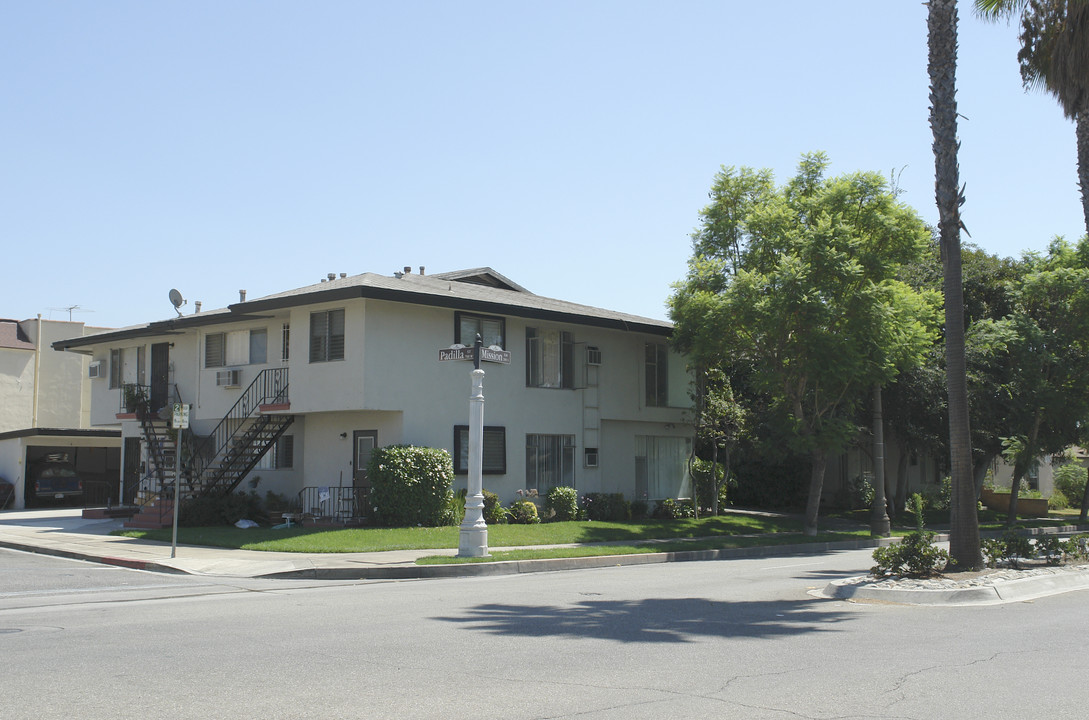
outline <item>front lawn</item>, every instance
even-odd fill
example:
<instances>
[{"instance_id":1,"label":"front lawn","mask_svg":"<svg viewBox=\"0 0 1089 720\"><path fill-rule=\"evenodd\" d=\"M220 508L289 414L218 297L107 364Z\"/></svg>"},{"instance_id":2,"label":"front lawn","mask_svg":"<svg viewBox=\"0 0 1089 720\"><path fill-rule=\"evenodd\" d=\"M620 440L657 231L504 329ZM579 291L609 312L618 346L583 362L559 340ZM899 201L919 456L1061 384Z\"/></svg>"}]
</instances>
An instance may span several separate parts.
<instances>
[{"instance_id":1,"label":"front lawn","mask_svg":"<svg viewBox=\"0 0 1089 720\"><path fill-rule=\"evenodd\" d=\"M773 533L797 533L801 531L801 521L797 519L734 514L699 519L651 520L624 522L560 522L531 525L493 525L488 527L488 543L490 547L511 547L560 544L614 542L632 543L650 540L728 536ZM366 552L412 549L434 549L458 547L458 526L434 528L356 528L298 527L276 530L265 528L240 529L228 526L213 527L179 528L178 543L251 550L308 553ZM115 535L170 542L172 531L168 530L116 530Z\"/></svg>"}]
</instances>

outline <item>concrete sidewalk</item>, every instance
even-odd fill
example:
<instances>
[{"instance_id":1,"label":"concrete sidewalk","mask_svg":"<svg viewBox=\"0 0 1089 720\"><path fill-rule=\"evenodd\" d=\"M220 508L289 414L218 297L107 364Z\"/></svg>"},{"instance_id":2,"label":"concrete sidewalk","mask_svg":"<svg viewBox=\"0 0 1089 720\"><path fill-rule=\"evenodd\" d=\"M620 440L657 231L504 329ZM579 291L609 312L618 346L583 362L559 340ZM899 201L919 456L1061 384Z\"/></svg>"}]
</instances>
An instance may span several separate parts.
<instances>
[{"instance_id":1,"label":"concrete sidewalk","mask_svg":"<svg viewBox=\"0 0 1089 720\"><path fill-rule=\"evenodd\" d=\"M511 574L683 561L818 554L831 551L876 547L887 541L866 539L846 542L646 554L439 565L415 565L418 557L457 554L457 548L348 553L318 553L310 554L254 551L179 544L175 558L170 558L170 543L114 536L109 533L122 527L121 519L84 519L79 508L0 512L0 547L148 570L210 576L333 579L394 579L456 577ZM491 547L492 551L510 549Z\"/></svg>"},{"instance_id":2,"label":"concrete sidewalk","mask_svg":"<svg viewBox=\"0 0 1089 720\"><path fill-rule=\"evenodd\" d=\"M811 555L875 547L891 542L887 539L865 539L844 542L627 555L422 566L414 564L420 556L457 555L457 548L377 552L308 554L252 551L179 544L175 558L170 558L171 544L109 535L123 525L121 520L84 519L80 508L0 512L0 547L102 563L143 570L221 577L347 580L365 580L459 577L513 574L672 562ZM873 587L859 578L829 584L818 596L846 600L915 604L970 605L1020 601L1073 590L1089 589L1089 565L1057 576L1049 575L996 581L989 587L945 587L940 590L920 589L917 581L906 581L903 586Z\"/></svg>"}]
</instances>

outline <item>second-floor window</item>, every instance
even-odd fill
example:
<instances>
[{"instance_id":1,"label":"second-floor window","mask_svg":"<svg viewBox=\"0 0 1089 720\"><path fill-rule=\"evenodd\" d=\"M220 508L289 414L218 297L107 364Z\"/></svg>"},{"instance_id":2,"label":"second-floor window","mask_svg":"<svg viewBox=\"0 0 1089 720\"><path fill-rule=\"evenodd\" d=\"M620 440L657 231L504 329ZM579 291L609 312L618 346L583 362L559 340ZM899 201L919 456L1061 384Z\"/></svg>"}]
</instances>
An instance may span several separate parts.
<instances>
[{"instance_id":1,"label":"second-floor window","mask_svg":"<svg viewBox=\"0 0 1089 720\"><path fill-rule=\"evenodd\" d=\"M645 402L648 407L668 407L668 346L661 343L647 343L645 347Z\"/></svg>"},{"instance_id":2,"label":"second-floor window","mask_svg":"<svg viewBox=\"0 0 1089 720\"><path fill-rule=\"evenodd\" d=\"M267 328L257 328L250 330L242 330L207 334L205 338L205 367L210 368L231 365L262 364L267 363Z\"/></svg>"},{"instance_id":3,"label":"second-floor window","mask_svg":"<svg viewBox=\"0 0 1089 720\"><path fill-rule=\"evenodd\" d=\"M477 315L468 313L456 312L455 317L455 343L470 346L474 344L477 334L481 336L484 347L498 346L505 349L505 319L500 317Z\"/></svg>"},{"instance_id":4,"label":"second-floor window","mask_svg":"<svg viewBox=\"0 0 1089 720\"><path fill-rule=\"evenodd\" d=\"M571 333L558 330L526 327L526 387L551 388L574 388L573 342Z\"/></svg>"},{"instance_id":5,"label":"second-floor window","mask_svg":"<svg viewBox=\"0 0 1089 720\"><path fill-rule=\"evenodd\" d=\"M322 362L344 359L345 335L345 318L343 309L310 313L310 335L309 358L310 362Z\"/></svg>"}]
</instances>

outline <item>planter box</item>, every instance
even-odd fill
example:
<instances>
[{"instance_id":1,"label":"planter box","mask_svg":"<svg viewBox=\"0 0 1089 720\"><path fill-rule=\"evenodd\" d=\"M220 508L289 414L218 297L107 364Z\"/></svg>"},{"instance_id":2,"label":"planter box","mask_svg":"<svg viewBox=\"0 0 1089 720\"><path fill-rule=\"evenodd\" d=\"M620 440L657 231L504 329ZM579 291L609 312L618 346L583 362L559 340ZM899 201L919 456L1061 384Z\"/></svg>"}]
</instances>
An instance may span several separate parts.
<instances>
[{"instance_id":1,"label":"planter box","mask_svg":"<svg viewBox=\"0 0 1089 720\"><path fill-rule=\"evenodd\" d=\"M1049 512L1047 498L1032 498L1018 497L1017 514L1022 517L1046 517ZM986 507L992 511L1009 513L1010 492L997 492L984 488L981 494L981 500Z\"/></svg>"}]
</instances>

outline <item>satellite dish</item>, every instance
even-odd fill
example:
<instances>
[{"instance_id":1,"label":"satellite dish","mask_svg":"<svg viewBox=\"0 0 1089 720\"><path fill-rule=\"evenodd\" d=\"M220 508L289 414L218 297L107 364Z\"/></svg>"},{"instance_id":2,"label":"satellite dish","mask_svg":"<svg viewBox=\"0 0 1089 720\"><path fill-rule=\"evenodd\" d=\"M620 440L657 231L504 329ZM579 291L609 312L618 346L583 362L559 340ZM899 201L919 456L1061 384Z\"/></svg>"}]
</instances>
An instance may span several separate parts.
<instances>
[{"instance_id":1,"label":"satellite dish","mask_svg":"<svg viewBox=\"0 0 1089 720\"><path fill-rule=\"evenodd\" d=\"M176 288L169 291L169 299L180 317L182 314L179 308L187 302Z\"/></svg>"}]
</instances>

